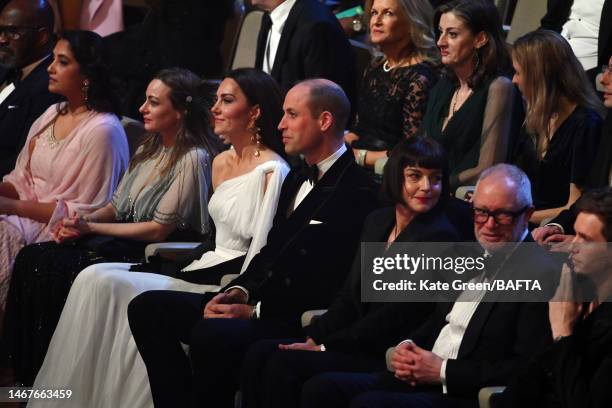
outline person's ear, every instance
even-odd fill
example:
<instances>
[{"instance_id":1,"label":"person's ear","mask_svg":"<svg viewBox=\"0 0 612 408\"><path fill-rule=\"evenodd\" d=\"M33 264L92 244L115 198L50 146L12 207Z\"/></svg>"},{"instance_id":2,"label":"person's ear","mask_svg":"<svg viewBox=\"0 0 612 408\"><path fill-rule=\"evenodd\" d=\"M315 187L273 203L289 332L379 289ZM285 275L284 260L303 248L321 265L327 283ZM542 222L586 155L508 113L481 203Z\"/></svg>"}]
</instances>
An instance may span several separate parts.
<instances>
[{"instance_id":1,"label":"person's ear","mask_svg":"<svg viewBox=\"0 0 612 408\"><path fill-rule=\"evenodd\" d=\"M334 124L334 118L330 111L323 111L319 116L319 125L321 132L325 132L332 128Z\"/></svg>"},{"instance_id":2,"label":"person's ear","mask_svg":"<svg viewBox=\"0 0 612 408\"><path fill-rule=\"evenodd\" d=\"M253 124L254 125L257 120L261 117L261 109L259 105L258 104L253 106L250 110L249 115L249 123Z\"/></svg>"},{"instance_id":3,"label":"person's ear","mask_svg":"<svg viewBox=\"0 0 612 408\"><path fill-rule=\"evenodd\" d=\"M484 46L488 43L489 39L488 35L483 31L480 31L475 37L474 43L474 47L478 50Z\"/></svg>"}]
</instances>

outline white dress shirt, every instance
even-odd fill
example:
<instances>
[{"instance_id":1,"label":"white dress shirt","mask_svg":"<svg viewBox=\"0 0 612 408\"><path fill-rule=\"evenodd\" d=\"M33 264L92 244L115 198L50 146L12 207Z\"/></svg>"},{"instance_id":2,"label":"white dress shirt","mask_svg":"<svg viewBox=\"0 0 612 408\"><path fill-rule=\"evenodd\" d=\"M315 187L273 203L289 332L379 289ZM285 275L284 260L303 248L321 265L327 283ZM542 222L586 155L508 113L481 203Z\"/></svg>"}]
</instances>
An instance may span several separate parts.
<instances>
[{"instance_id":1,"label":"white dress shirt","mask_svg":"<svg viewBox=\"0 0 612 408\"><path fill-rule=\"evenodd\" d=\"M443 387L443 393L447 394L446 381L446 366L449 359L456 359L464 336L467 328L476 310L486 293L485 289L478 291L466 291L462 292L455 302L451 310L446 317L447 324L442 329L439 334L433 347L432 352L443 359L440 372L440 377ZM485 282L490 280L483 275L474 278L469 282ZM523 233L519 242L523 242L528 233L527 228ZM485 249L485 257L491 255Z\"/></svg>"},{"instance_id":2,"label":"white dress shirt","mask_svg":"<svg viewBox=\"0 0 612 408\"><path fill-rule=\"evenodd\" d=\"M269 13L272 24L269 31L265 51L264 49L263 71L269 74L271 73L284 26L290 12L297 0L286 0Z\"/></svg>"},{"instance_id":3,"label":"white dress shirt","mask_svg":"<svg viewBox=\"0 0 612 408\"><path fill-rule=\"evenodd\" d=\"M598 57L598 41L601 17L603 6L605 0L574 0L569 19L563 26L561 35L567 39L574 53L583 66L584 70L588 70L597 67Z\"/></svg>"}]
</instances>

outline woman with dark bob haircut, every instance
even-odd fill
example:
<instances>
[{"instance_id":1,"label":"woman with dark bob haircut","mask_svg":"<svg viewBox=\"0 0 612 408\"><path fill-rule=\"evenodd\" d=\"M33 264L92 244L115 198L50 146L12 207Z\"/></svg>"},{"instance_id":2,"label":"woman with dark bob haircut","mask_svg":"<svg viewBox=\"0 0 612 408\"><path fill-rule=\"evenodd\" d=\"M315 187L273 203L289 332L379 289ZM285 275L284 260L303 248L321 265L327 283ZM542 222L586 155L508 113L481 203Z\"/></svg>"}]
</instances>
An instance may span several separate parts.
<instances>
[{"instance_id":1,"label":"woman with dark bob haircut","mask_svg":"<svg viewBox=\"0 0 612 408\"><path fill-rule=\"evenodd\" d=\"M62 219L75 214L86 215L108 204L127 165L129 154L125 132L118 118L115 99L110 91L110 78L105 68L101 37L92 32L82 31L66 31L60 35L53 51L53 59L48 68L49 78L49 91L64 97L65 101L51 106L32 124L25 144L18 157L14 170L3 178L0 189L0 317L3 313L15 257L21 248L29 244L51 241Z\"/></svg>"},{"instance_id":2,"label":"woman with dark bob haircut","mask_svg":"<svg viewBox=\"0 0 612 408\"><path fill-rule=\"evenodd\" d=\"M353 268L344 286L326 313L313 321L305 329L307 336L294 342L271 340L258 341L251 347L244 360L242 378L243 404L252 407L299 406L300 392L304 383L312 377L325 372L357 371L364 372L384 370L385 366L383 356L388 346L402 339L406 332L419 326L427 317L433 308L431 303L392 302L388 303L365 303L361 301L361 280L362 252L357 252ZM405 254L406 246L394 245L399 242L453 242L461 240L461 235L445 214L444 208L448 187L445 155L441 145L431 138L415 136L399 142L390 152L383 179L383 189L393 205L373 212L366 219L362 232L361 241L386 243L375 249L371 247L366 258L383 256L392 258L397 254Z\"/></svg>"},{"instance_id":3,"label":"woman with dark bob haircut","mask_svg":"<svg viewBox=\"0 0 612 408\"><path fill-rule=\"evenodd\" d=\"M276 82L267 74L252 68L234 70L223 79L216 92L216 100L210 110L214 121L214 132L233 147L216 156L212 165L212 187L214 191L208 203L208 210L216 228L214 247L177 273L175 278L159 274L130 271L129 263L102 263L89 266L81 272L73 284L50 344L43 364L35 380L35 384L68 384L80 390L79 395L73 395L71 403L75 406L153 406L146 369L133 340L127 317L128 304L134 297L147 290L172 290L201 293L220 290L218 272L229 265L232 272L245 270L253 258L265 244L275 214L282 183L290 169L281 155L280 134L276 127L282 113L282 94ZM92 341L82 341L84 336Z\"/></svg>"},{"instance_id":4,"label":"woman with dark bob haircut","mask_svg":"<svg viewBox=\"0 0 612 408\"><path fill-rule=\"evenodd\" d=\"M438 31L437 45L440 50L443 67L443 77L431 91L425 116L423 120L423 128L428 135L441 143L447 152L450 174L450 185L453 192L458 186L474 184L482 170L507 159L512 135L521 127L523 112L520 96L507 76L511 71L510 57L503 40L501 21L497 9L489 0L454 0L438 8L434 20L434 25Z\"/></svg>"}]
</instances>

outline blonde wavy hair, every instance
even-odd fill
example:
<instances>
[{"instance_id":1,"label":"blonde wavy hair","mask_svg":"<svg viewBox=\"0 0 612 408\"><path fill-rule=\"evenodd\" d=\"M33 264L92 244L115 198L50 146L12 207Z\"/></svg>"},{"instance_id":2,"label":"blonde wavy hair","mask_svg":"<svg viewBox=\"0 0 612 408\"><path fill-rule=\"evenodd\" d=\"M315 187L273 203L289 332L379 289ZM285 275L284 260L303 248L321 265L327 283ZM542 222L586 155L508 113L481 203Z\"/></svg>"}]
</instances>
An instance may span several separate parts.
<instances>
[{"instance_id":1,"label":"blonde wavy hair","mask_svg":"<svg viewBox=\"0 0 612 408\"><path fill-rule=\"evenodd\" d=\"M428 61L435 64L439 63L439 51L437 47L433 27L434 10L428 0L395 0L401 11L402 16L409 28L410 36L410 40L406 47L409 50L408 55L413 55L421 57L424 61ZM366 0L366 14L368 29L371 15L371 10L374 0Z\"/></svg>"}]
</instances>

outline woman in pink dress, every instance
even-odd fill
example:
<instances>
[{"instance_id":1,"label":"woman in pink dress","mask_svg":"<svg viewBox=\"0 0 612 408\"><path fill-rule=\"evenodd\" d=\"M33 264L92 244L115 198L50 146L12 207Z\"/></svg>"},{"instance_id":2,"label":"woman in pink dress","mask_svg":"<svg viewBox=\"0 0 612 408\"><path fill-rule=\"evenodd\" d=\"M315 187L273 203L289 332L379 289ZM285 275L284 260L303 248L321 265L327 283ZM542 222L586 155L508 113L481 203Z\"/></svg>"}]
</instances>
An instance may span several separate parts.
<instances>
[{"instance_id":1,"label":"woman in pink dress","mask_svg":"<svg viewBox=\"0 0 612 408\"><path fill-rule=\"evenodd\" d=\"M117 114L117 98L113 95L109 75L103 63L101 38L93 32L81 31L68 31L61 34L53 52L53 61L49 68L49 90L65 97L66 101L52 106L32 124L26 143L17 160L15 169L4 177L0 185L0 317L3 313L14 260L20 249L27 244L52 240L52 231L64 217L75 214L85 214L104 206L110 199L127 164L129 154L126 136Z\"/></svg>"}]
</instances>

